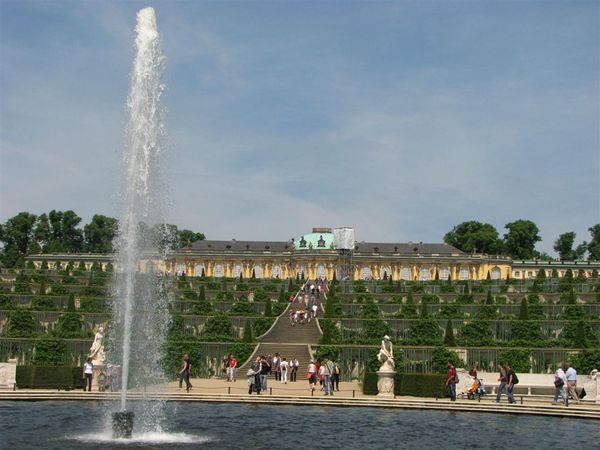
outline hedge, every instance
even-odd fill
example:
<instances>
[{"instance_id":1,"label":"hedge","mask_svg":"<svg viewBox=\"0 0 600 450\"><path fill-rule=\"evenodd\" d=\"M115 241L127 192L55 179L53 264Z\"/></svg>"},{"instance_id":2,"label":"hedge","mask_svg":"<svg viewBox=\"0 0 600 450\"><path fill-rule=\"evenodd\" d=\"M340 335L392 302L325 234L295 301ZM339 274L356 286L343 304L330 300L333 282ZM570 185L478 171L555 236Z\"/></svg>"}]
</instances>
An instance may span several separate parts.
<instances>
[{"instance_id":1,"label":"hedge","mask_svg":"<svg viewBox=\"0 0 600 450\"><path fill-rule=\"evenodd\" d=\"M394 394L400 396L433 397L446 397L446 392L445 384L447 377L445 374L437 374L397 373L395 377ZM363 383L363 393L366 395L374 395L378 394L377 384L378 380L378 375L374 372L366 372Z\"/></svg>"},{"instance_id":2,"label":"hedge","mask_svg":"<svg viewBox=\"0 0 600 450\"><path fill-rule=\"evenodd\" d=\"M82 367L60 366L51 367L47 366L16 366L16 383L18 388L61 389L69 390L72 389L82 389L84 385L84 381L82 377Z\"/></svg>"}]
</instances>

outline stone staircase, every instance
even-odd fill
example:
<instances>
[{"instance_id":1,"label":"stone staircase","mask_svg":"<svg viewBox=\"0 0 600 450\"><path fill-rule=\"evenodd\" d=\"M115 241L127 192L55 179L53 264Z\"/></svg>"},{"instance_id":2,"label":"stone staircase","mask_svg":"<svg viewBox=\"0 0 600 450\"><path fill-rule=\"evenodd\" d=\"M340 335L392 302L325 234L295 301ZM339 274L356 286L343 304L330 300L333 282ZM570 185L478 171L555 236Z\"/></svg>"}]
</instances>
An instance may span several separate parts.
<instances>
[{"instance_id":1,"label":"stone staircase","mask_svg":"<svg viewBox=\"0 0 600 450\"><path fill-rule=\"evenodd\" d=\"M310 323L298 324L291 326L289 318L289 311L294 309L305 308L304 304L298 301L299 297L297 294L296 298L276 320L272 328L266 333L258 339L259 343L253 354L239 369L241 373L245 372L250 366L252 361L258 356L262 355L266 356L278 353L281 357L285 357L288 361L295 357L299 362L298 379L303 378L309 363L312 357L309 350L309 344L317 344L321 336L321 333L317 325L317 321L312 319ZM321 303L325 300L322 298L316 303L319 308L317 315L322 313Z\"/></svg>"}]
</instances>

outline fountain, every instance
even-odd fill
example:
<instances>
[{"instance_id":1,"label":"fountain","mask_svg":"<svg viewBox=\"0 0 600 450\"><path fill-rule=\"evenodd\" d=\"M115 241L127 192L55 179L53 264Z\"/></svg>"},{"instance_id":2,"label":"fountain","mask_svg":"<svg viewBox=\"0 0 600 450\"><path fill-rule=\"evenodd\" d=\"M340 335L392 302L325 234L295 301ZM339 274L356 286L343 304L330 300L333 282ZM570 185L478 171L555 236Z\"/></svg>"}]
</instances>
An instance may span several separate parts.
<instances>
[{"instance_id":1,"label":"fountain","mask_svg":"<svg viewBox=\"0 0 600 450\"><path fill-rule=\"evenodd\" d=\"M113 436L129 438L132 433L134 414L141 430L160 430L161 416L161 385L166 381L161 368L161 351L169 323L167 278L153 268L152 261L161 260L167 250L165 210L167 202L167 191L162 172L164 128L164 112L160 102L164 86L161 81L164 63L154 9L148 6L137 13L135 48L136 53L130 81L130 89L127 101L128 121L120 190L121 212L116 248L117 271L113 283L113 316L109 332L111 344L108 361L121 366L121 394L119 411L113 414ZM128 398L130 390L143 397L142 405L132 405Z\"/></svg>"}]
</instances>

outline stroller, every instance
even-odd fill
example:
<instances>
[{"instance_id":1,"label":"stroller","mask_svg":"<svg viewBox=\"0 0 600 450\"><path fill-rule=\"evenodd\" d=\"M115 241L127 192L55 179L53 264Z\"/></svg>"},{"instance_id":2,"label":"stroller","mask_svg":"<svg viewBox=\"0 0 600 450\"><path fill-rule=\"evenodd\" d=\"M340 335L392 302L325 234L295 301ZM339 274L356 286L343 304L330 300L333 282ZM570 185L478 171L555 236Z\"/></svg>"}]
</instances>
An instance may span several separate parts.
<instances>
[{"instance_id":1,"label":"stroller","mask_svg":"<svg viewBox=\"0 0 600 450\"><path fill-rule=\"evenodd\" d=\"M471 386L467 392L467 398L471 400L473 400L477 397L479 399L486 394L484 383L482 379L480 379L474 378L473 384Z\"/></svg>"}]
</instances>

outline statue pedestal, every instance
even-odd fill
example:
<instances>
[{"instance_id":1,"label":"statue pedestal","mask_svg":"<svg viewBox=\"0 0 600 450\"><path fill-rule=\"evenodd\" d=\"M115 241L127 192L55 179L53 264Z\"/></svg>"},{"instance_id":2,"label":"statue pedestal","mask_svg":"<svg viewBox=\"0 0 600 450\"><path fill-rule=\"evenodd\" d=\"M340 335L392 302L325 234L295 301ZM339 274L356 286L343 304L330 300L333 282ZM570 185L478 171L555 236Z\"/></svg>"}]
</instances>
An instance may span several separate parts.
<instances>
[{"instance_id":1,"label":"statue pedestal","mask_svg":"<svg viewBox=\"0 0 600 450\"><path fill-rule=\"evenodd\" d=\"M396 373L395 371L377 371L378 379L377 387L379 392L377 396L379 397L394 398L394 380Z\"/></svg>"}]
</instances>

